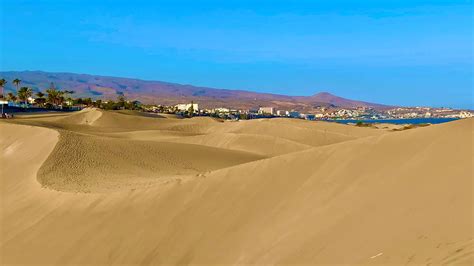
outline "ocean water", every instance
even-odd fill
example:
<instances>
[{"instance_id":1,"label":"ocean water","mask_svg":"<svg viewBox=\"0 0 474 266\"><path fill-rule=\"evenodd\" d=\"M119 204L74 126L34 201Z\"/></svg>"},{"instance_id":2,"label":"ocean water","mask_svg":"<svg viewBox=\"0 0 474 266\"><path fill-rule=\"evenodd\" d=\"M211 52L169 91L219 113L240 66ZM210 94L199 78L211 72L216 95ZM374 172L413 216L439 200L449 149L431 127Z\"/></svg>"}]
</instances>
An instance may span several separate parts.
<instances>
[{"instance_id":1,"label":"ocean water","mask_svg":"<svg viewBox=\"0 0 474 266\"><path fill-rule=\"evenodd\" d=\"M458 120L458 118L412 118L408 119L380 119L372 120L374 119L362 120L326 120L328 121L346 124L351 123L363 122L364 123L380 123L401 124L437 124Z\"/></svg>"}]
</instances>

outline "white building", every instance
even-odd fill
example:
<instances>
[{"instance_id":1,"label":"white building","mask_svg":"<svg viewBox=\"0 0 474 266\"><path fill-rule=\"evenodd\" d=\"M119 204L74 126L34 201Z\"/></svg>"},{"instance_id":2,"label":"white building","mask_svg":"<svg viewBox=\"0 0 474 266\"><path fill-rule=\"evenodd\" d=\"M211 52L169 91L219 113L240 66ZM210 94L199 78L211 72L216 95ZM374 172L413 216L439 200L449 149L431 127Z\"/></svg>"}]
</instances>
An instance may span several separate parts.
<instances>
[{"instance_id":1,"label":"white building","mask_svg":"<svg viewBox=\"0 0 474 266\"><path fill-rule=\"evenodd\" d=\"M273 115L274 113L274 108L272 107L260 107L258 111L259 114L269 114Z\"/></svg>"},{"instance_id":2,"label":"white building","mask_svg":"<svg viewBox=\"0 0 474 266\"><path fill-rule=\"evenodd\" d=\"M277 110L276 112L277 116L289 116L289 112L284 110Z\"/></svg>"},{"instance_id":3,"label":"white building","mask_svg":"<svg viewBox=\"0 0 474 266\"><path fill-rule=\"evenodd\" d=\"M199 112L198 104L196 103L191 103L187 104L178 104L174 106L179 110L177 111L188 111L191 107L192 106L195 113Z\"/></svg>"},{"instance_id":4,"label":"white building","mask_svg":"<svg viewBox=\"0 0 474 266\"><path fill-rule=\"evenodd\" d=\"M34 104L35 103L35 99L31 97L28 97L27 101L29 102L27 103Z\"/></svg>"},{"instance_id":5,"label":"white building","mask_svg":"<svg viewBox=\"0 0 474 266\"><path fill-rule=\"evenodd\" d=\"M221 107L219 108L217 108L213 109L215 113L229 113L230 111L230 109Z\"/></svg>"},{"instance_id":6,"label":"white building","mask_svg":"<svg viewBox=\"0 0 474 266\"><path fill-rule=\"evenodd\" d=\"M474 116L474 114L470 112L466 111L462 111L459 113L459 117L462 118L469 118Z\"/></svg>"},{"instance_id":7,"label":"white building","mask_svg":"<svg viewBox=\"0 0 474 266\"><path fill-rule=\"evenodd\" d=\"M315 118L323 118L324 116L324 114L320 113L316 114L315 113Z\"/></svg>"}]
</instances>

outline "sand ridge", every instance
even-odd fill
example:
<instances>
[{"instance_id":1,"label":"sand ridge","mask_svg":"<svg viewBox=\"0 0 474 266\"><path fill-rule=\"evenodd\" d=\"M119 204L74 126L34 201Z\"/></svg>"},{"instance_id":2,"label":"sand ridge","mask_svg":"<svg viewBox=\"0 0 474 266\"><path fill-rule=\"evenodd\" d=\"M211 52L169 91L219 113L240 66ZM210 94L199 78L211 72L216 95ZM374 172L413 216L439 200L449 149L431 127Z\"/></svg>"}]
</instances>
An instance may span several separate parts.
<instances>
[{"instance_id":1,"label":"sand ridge","mask_svg":"<svg viewBox=\"0 0 474 266\"><path fill-rule=\"evenodd\" d=\"M92 125L67 125L54 119L38 121L34 118L16 121L25 125L0 124L3 147L8 147L8 168L1 173L2 183L9 184L2 194L3 205L0 250L2 263L89 264L179 265L184 264L277 264L324 265L345 264L352 265L381 264L472 264L474 248L472 226L472 192L474 136L474 119L466 120L397 132L305 121L276 120L223 123L207 119L140 118L136 125L128 124L116 131L121 114L104 112ZM139 186L134 189L104 191L100 193L73 193L41 188L36 181L35 173L48 155L54 156L63 135L66 140L81 139L79 145L90 146L101 145L117 147L117 151L133 149L126 142L131 142L141 150L150 145L149 154L154 154L168 145L193 145L192 150L211 148L202 153L218 151L219 157L228 158L248 147L262 145L244 154L259 157L237 164L220 166L200 174L185 174L185 183L176 179L162 185ZM154 132L182 132L171 138L149 140ZM85 158L102 157L100 149L86 149ZM278 127L292 134L300 129L305 133L297 137L277 131ZM33 169L17 167L25 162L36 165ZM154 173L152 162L144 162L144 168ZM148 126L144 119L160 120ZM143 133L134 132L147 132L147 140L140 140ZM96 183L102 173L95 173ZM123 132L125 136L109 136ZM252 143L251 136L260 136ZM172 165L161 167L181 168ZM27 124L53 128L47 129ZM221 156L222 150L230 152ZM90 145L82 142L97 142Z\"/></svg>"},{"instance_id":2,"label":"sand ridge","mask_svg":"<svg viewBox=\"0 0 474 266\"><path fill-rule=\"evenodd\" d=\"M61 191L100 192L130 189L162 183L169 179L183 178L190 176L198 176L215 170L240 164L324 145L355 139L349 132L364 132L376 135L378 131L353 129L324 123L316 128L305 121L294 122L285 118L274 122L267 119L235 122L223 122L209 117L198 117L191 119L168 118L131 111L104 112L90 107L79 112L72 113L68 116L46 117L23 119L18 123L54 128L60 132L59 143L38 173L38 180L44 186Z\"/></svg>"},{"instance_id":3,"label":"sand ridge","mask_svg":"<svg viewBox=\"0 0 474 266\"><path fill-rule=\"evenodd\" d=\"M64 118L60 119L60 121L64 123L75 124L84 125L82 124L89 125L93 125L95 121L96 121L102 116L102 112L100 110L93 108L86 108L82 110L74 113Z\"/></svg>"}]
</instances>

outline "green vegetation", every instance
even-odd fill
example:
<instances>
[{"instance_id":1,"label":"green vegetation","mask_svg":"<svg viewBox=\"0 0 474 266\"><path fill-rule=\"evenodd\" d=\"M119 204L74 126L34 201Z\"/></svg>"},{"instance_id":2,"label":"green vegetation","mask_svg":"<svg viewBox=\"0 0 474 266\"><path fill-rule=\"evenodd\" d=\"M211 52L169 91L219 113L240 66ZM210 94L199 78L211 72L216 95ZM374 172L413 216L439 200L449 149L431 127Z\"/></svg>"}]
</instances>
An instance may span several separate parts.
<instances>
[{"instance_id":1,"label":"green vegetation","mask_svg":"<svg viewBox=\"0 0 474 266\"><path fill-rule=\"evenodd\" d=\"M22 87L18 92L18 99L24 103L26 104L28 102L28 98L32 96L33 92L32 92L31 88L26 87Z\"/></svg>"},{"instance_id":2,"label":"green vegetation","mask_svg":"<svg viewBox=\"0 0 474 266\"><path fill-rule=\"evenodd\" d=\"M249 114L245 113L241 113L240 115L239 113L239 119L244 120L250 119L250 118Z\"/></svg>"},{"instance_id":3,"label":"green vegetation","mask_svg":"<svg viewBox=\"0 0 474 266\"><path fill-rule=\"evenodd\" d=\"M46 90L47 94L47 104L54 106L62 106L62 105L64 101L64 92L56 89L54 88L50 88Z\"/></svg>"},{"instance_id":4,"label":"green vegetation","mask_svg":"<svg viewBox=\"0 0 474 266\"><path fill-rule=\"evenodd\" d=\"M17 78L12 81L12 84L16 86L17 90L16 92L9 92L6 96L6 100L11 102L24 103L23 107L36 106L34 107L53 109L67 109L74 108L95 107L110 110L141 110L141 103L138 101L128 101L123 93L119 94L116 102L112 101L94 100L90 98L73 98L72 96L75 92L71 90L59 90L51 81L49 88L44 92L40 90L35 93L32 88L24 86L20 88L21 80ZM3 77L0 81L0 85L1 91L0 98L4 98L4 88L7 82ZM30 97L34 98L29 104L28 101Z\"/></svg>"},{"instance_id":5,"label":"green vegetation","mask_svg":"<svg viewBox=\"0 0 474 266\"><path fill-rule=\"evenodd\" d=\"M4 88L7 82L6 80L2 78L1 80L0 78L0 87L2 91L1 90L0 98L2 98L3 100L4 96Z\"/></svg>"},{"instance_id":6,"label":"green vegetation","mask_svg":"<svg viewBox=\"0 0 474 266\"><path fill-rule=\"evenodd\" d=\"M191 101L191 105L188 110L188 113L189 117L192 117L194 113L194 103L195 102Z\"/></svg>"},{"instance_id":7,"label":"green vegetation","mask_svg":"<svg viewBox=\"0 0 474 266\"><path fill-rule=\"evenodd\" d=\"M35 99L35 103L38 104L39 107L44 107L44 106L46 102L46 98L44 98L45 94L42 92L40 91L36 93L37 98Z\"/></svg>"},{"instance_id":8,"label":"green vegetation","mask_svg":"<svg viewBox=\"0 0 474 266\"><path fill-rule=\"evenodd\" d=\"M16 86L17 90L18 93L20 82L21 84L21 80L17 79L15 79L11 82Z\"/></svg>"},{"instance_id":9,"label":"green vegetation","mask_svg":"<svg viewBox=\"0 0 474 266\"><path fill-rule=\"evenodd\" d=\"M0 84L1 92L0 96L1 100L4 100L4 86L5 86L7 82L4 78L0 79ZM1 107L1 115L3 118L4 114L4 105L2 102Z\"/></svg>"},{"instance_id":10,"label":"green vegetation","mask_svg":"<svg viewBox=\"0 0 474 266\"><path fill-rule=\"evenodd\" d=\"M356 124L356 126L361 127L372 127L372 124L368 123L365 123L361 121L358 121Z\"/></svg>"},{"instance_id":11,"label":"green vegetation","mask_svg":"<svg viewBox=\"0 0 474 266\"><path fill-rule=\"evenodd\" d=\"M10 91L7 95L7 98L5 98L9 101L11 101L16 102L17 98L15 94L11 92Z\"/></svg>"},{"instance_id":12,"label":"green vegetation","mask_svg":"<svg viewBox=\"0 0 474 266\"><path fill-rule=\"evenodd\" d=\"M406 125L401 128L393 129L393 131L400 131L416 128L421 127L425 127L431 125L428 123L423 123L419 124L412 124Z\"/></svg>"},{"instance_id":13,"label":"green vegetation","mask_svg":"<svg viewBox=\"0 0 474 266\"><path fill-rule=\"evenodd\" d=\"M141 110L142 106L140 102L138 101L128 101L123 94L119 94L119 95L116 102L114 101L106 101L98 100L89 104L95 107L107 110ZM88 97L87 102L91 101L90 97L89 99Z\"/></svg>"}]
</instances>

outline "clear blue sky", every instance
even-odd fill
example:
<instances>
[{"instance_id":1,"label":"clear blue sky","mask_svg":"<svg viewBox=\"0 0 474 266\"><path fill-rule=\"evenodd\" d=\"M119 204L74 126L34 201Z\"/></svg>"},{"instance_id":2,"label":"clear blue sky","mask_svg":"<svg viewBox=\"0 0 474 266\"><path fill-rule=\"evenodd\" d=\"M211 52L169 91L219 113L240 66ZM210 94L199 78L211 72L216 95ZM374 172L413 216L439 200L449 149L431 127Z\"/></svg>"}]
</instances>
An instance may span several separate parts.
<instances>
[{"instance_id":1,"label":"clear blue sky","mask_svg":"<svg viewBox=\"0 0 474 266\"><path fill-rule=\"evenodd\" d=\"M465 0L428 1L420 0L338 0L260 1L256 0L190 1L120 1L0 0L0 60L0 70L37 70L70 72L132 77L222 88L239 89L294 95L309 95L322 91L328 91L344 97L389 104L445 106L473 108L473 2Z\"/></svg>"}]
</instances>

